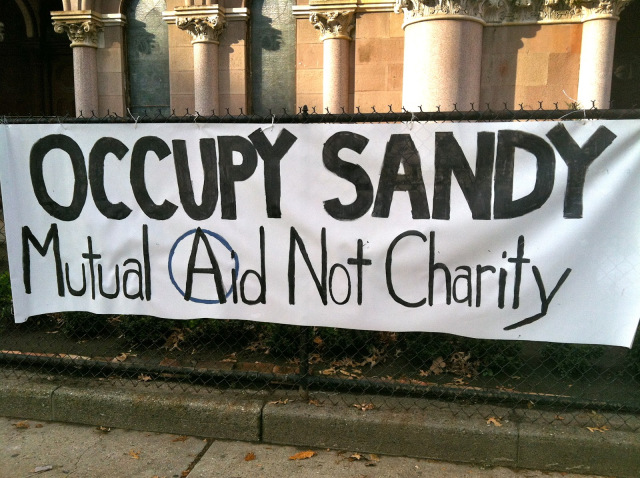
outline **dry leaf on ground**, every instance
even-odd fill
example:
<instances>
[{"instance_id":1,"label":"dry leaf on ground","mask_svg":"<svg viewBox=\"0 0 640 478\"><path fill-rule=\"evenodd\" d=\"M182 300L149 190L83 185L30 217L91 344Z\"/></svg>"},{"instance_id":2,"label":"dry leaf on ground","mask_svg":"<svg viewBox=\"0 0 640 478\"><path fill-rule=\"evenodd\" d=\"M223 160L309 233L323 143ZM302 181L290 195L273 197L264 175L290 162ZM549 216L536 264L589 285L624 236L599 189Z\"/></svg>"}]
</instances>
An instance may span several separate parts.
<instances>
[{"instance_id":1,"label":"dry leaf on ground","mask_svg":"<svg viewBox=\"0 0 640 478\"><path fill-rule=\"evenodd\" d=\"M172 438L172 442L183 442L187 440L188 438L188 436L182 435L183 436L179 436L173 439Z\"/></svg>"},{"instance_id":2,"label":"dry leaf on ground","mask_svg":"<svg viewBox=\"0 0 640 478\"><path fill-rule=\"evenodd\" d=\"M353 407L357 408L362 411L366 411L374 409L376 407L371 403L363 403L361 404L353 404Z\"/></svg>"},{"instance_id":3,"label":"dry leaf on ground","mask_svg":"<svg viewBox=\"0 0 640 478\"><path fill-rule=\"evenodd\" d=\"M139 382L140 381L147 382L152 380L152 377L148 375L142 374L141 373L138 377Z\"/></svg>"},{"instance_id":4,"label":"dry leaf on ground","mask_svg":"<svg viewBox=\"0 0 640 478\"><path fill-rule=\"evenodd\" d=\"M227 357L222 360L222 362L237 362L236 353L234 352Z\"/></svg>"},{"instance_id":5,"label":"dry leaf on ground","mask_svg":"<svg viewBox=\"0 0 640 478\"><path fill-rule=\"evenodd\" d=\"M596 431L603 433L609 430L609 427L605 426L600 426L602 427L586 427L589 431L593 433Z\"/></svg>"},{"instance_id":6,"label":"dry leaf on ground","mask_svg":"<svg viewBox=\"0 0 640 478\"><path fill-rule=\"evenodd\" d=\"M280 400L268 402L269 404L280 405L284 405L288 403L289 401L289 399L282 399Z\"/></svg>"},{"instance_id":7,"label":"dry leaf on ground","mask_svg":"<svg viewBox=\"0 0 640 478\"><path fill-rule=\"evenodd\" d=\"M128 452L129 456L133 458L134 459L140 459L140 452L132 449Z\"/></svg>"},{"instance_id":8,"label":"dry leaf on ground","mask_svg":"<svg viewBox=\"0 0 640 478\"><path fill-rule=\"evenodd\" d=\"M250 452L246 454L244 458L244 461L252 461L256 459L256 455L252 452Z\"/></svg>"},{"instance_id":9,"label":"dry leaf on ground","mask_svg":"<svg viewBox=\"0 0 640 478\"><path fill-rule=\"evenodd\" d=\"M14 427L18 429L27 429L31 427L27 421L22 421L14 424L13 425Z\"/></svg>"},{"instance_id":10,"label":"dry leaf on ground","mask_svg":"<svg viewBox=\"0 0 640 478\"><path fill-rule=\"evenodd\" d=\"M300 460L307 459L316 455L316 452L309 450L310 451L305 451L297 453L289 457L289 460Z\"/></svg>"},{"instance_id":11,"label":"dry leaf on ground","mask_svg":"<svg viewBox=\"0 0 640 478\"><path fill-rule=\"evenodd\" d=\"M437 375L443 373L446 367L446 363L442 357L439 357L435 359L430 367L429 371L434 374Z\"/></svg>"},{"instance_id":12,"label":"dry leaf on ground","mask_svg":"<svg viewBox=\"0 0 640 478\"><path fill-rule=\"evenodd\" d=\"M129 354L125 353L121 353L116 357L112 359L112 362L123 362L127 359Z\"/></svg>"},{"instance_id":13,"label":"dry leaf on ground","mask_svg":"<svg viewBox=\"0 0 640 478\"><path fill-rule=\"evenodd\" d=\"M487 425L491 425L492 424L497 427L501 427L502 425L498 419L499 418L493 417L491 417L487 419Z\"/></svg>"}]
</instances>

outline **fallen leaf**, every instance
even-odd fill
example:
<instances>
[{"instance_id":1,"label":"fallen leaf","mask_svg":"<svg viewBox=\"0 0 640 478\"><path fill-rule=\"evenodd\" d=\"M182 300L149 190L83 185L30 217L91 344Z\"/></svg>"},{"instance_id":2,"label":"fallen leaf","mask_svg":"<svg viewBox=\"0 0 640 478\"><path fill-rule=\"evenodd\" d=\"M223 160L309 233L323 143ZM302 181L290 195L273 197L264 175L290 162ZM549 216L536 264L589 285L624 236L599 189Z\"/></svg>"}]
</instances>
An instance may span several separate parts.
<instances>
[{"instance_id":1,"label":"fallen leaf","mask_svg":"<svg viewBox=\"0 0 640 478\"><path fill-rule=\"evenodd\" d=\"M152 380L152 377L148 375L142 374L141 373L138 377L139 382L140 381L147 382Z\"/></svg>"},{"instance_id":2,"label":"fallen leaf","mask_svg":"<svg viewBox=\"0 0 640 478\"><path fill-rule=\"evenodd\" d=\"M248 452L244 458L244 461L252 461L256 459L256 455L252 452Z\"/></svg>"},{"instance_id":3,"label":"fallen leaf","mask_svg":"<svg viewBox=\"0 0 640 478\"><path fill-rule=\"evenodd\" d=\"M353 404L353 407L357 408L362 411L366 411L374 409L376 407L371 403L363 403L361 404Z\"/></svg>"},{"instance_id":4,"label":"fallen leaf","mask_svg":"<svg viewBox=\"0 0 640 478\"><path fill-rule=\"evenodd\" d=\"M280 400L268 402L270 404L278 405L280 404L284 405L288 403L289 401L289 399L282 399Z\"/></svg>"},{"instance_id":5,"label":"fallen leaf","mask_svg":"<svg viewBox=\"0 0 640 478\"><path fill-rule=\"evenodd\" d=\"M322 406L320 402L317 400L313 399L309 399L308 403L317 407L318 407Z\"/></svg>"},{"instance_id":6,"label":"fallen leaf","mask_svg":"<svg viewBox=\"0 0 640 478\"><path fill-rule=\"evenodd\" d=\"M489 417L491 418L487 419L487 424L490 425L492 424L497 427L501 427L502 425L499 420L495 417Z\"/></svg>"},{"instance_id":7,"label":"fallen leaf","mask_svg":"<svg viewBox=\"0 0 640 478\"><path fill-rule=\"evenodd\" d=\"M600 426L602 427L586 427L589 431L593 433L596 431L601 432L599 433L604 433L604 432L609 430L609 427L605 426Z\"/></svg>"},{"instance_id":8,"label":"fallen leaf","mask_svg":"<svg viewBox=\"0 0 640 478\"><path fill-rule=\"evenodd\" d=\"M316 452L309 450L310 451L306 451L300 452L289 457L289 460L300 460L307 459L316 455Z\"/></svg>"},{"instance_id":9,"label":"fallen leaf","mask_svg":"<svg viewBox=\"0 0 640 478\"><path fill-rule=\"evenodd\" d=\"M429 371L435 375L439 375L439 374L443 373L446 367L446 363L442 357L439 357L435 359L430 367Z\"/></svg>"},{"instance_id":10,"label":"fallen leaf","mask_svg":"<svg viewBox=\"0 0 640 478\"><path fill-rule=\"evenodd\" d=\"M555 415L554 419L557 420L564 420L565 418L561 416L557 415Z\"/></svg>"},{"instance_id":11,"label":"fallen leaf","mask_svg":"<svg viewBox=\"0 0 640 478\"><path fill-rule=\"evenodd\" d=\"M183 436L179 436L173 439L172 438L172 442L183 442L187 440L188 438L188 436L182 435Z\"/></svg>"},{"instance_id":12,"label":"fallen leaf","mask_svg":"<svg viewBox=\"0 0 640 478\"><path fill-rule=\"evenodd\" d=\"M321 362L322 360L322 358L320 354L311 354L309 358L309 363L312 364L316 364Z\"/></svg>"},{"instance_id":13,"label":"fallen leaf","mask_svg":"<svg viewBox=\"0 0 640 478\"><path fill-rule=\"evenodd\" d=\"M350 460L348 461L358 461L364 458L363 457L363 456L357 453L353 453L348 459Z\"/></svg>"},{"instance_id":14,"label":"fallen leaf","mask_svg":"<svg viewBox=\"0 0 640 478\"><path fill-rule=\"evenodd\" d=\"M44 465L46 466L41 466L37 467L34 469L34 473L39 473L49 471L53 469L53 466L49 465Z\"/></svg>"},{"instance_id":15,"label":"fallen leaf","mask_svg":"<svg viewBox=\"0 0 640 478\"><path fill-rule=\"evenodd\" d=\"M72 354L68 354L64 357L66 358L74 360L91 360L91 357L84 356Z\"/></svg>"},{"instance_id":16,"label":"fallen leaf","mask_svg":"<svg viewBox=\"0 0 640 478\"><path fill-rule=\"evenodd\" d=\"M18 429L27 429L31 427L27 421L22 421L14 424L13 425L14 427Z\"/></svg>"},{"instance_id":17,"label":"fallen leaf","mask_svg":"<svg viewBox=\"0 0 640 478\"><path fill-rule=\"evenodd\" d=\"M43 428L43 424L37 424L36 423L35 428Z\"/></svg>"},{"instance_id":18,"label":"fallen leaf","mask_svg":"<svg viewBox=\"0 0 640 478\"><path fill-rule=\"evenodd\" d=\"M95 429L103 433L107 433L111 431L111 428L102 426L100 426Z\"/></svg>"},{"instance_id":19,"label":"fallen leaf","mask_svg":"<svg viewBox=\"0 0 640 478\"><path fill-rule=\"evenodd\" d=\"M320 336L316 336L313 340L313 341L316 345L321 346L323 343L323 341L321 337Z\"/></svg>"},{"instance_id":20,"label":"fallen leaf","mask_svg":"<svg viewBox=\"0 0 640 478\"><path fill-rule=\"evenodd\" d=\"M234 352L227 357L222 360L222 362L237 362L236 353Z\"/></svg>"},{"instance_id":21,"label":"fallen leaf","mask_svg":"<svg viewBox=\"0 0 640 478\"><path fill-rule=\"evenodd\" d=\"M378 455L373 453L369 455L369 459L372 461L380 461L380 459Z\"/></svg>"},{"instance_id":22,"label":"fallen leaf","mask_svg":"<svg viewBox=\"0 0 640 478\"><path fill-rule=\"evenodd\" d=\"M129 354L125 353L122 353L112 359L112 362L123 362L127 359Z\"/></svg>"},{"instance_id":23,"label":"fallen leaf","mask_svg":"<svg viewBox=\"0 0 640 478\"><path fill-rule=\"evenodd\" d=\"M131 449L128 454L134 459L140 459L140 452L135 450Z\"/></svg>"},{"instance_id":24,"label":"fallen leaf","mask_svg":"<svg viewBox=\"0 0 640 478\"><path fill-rule=\"evenodd\" d=\"M183 330L175 329L165 343L164 347L170 351L177 350L181 351L180 345L185 339L184 332Z\"/></svg>"}]
</instances>

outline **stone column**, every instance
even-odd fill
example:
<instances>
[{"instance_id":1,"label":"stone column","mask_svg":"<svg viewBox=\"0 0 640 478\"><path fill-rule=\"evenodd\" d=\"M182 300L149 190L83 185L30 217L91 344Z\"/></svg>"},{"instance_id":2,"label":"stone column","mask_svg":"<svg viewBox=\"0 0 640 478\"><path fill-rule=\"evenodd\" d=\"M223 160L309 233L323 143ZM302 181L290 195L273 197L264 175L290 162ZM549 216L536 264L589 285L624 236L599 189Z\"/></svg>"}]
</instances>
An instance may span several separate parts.
<instances>
[{"instance_id":1,"label":"stone column","mask_svg":"<svg viewBox=\"0 0 640 478\"><path fill-rule=\"evenodd\" d=\"M395 9L397 13L403 11L405 36L403 82L403 107L410 111L434 111L439 108L443 111L452 110L456 104L457 109L465 111L471 109L471 102L478 106L480 94L482 43L484 21L480 17L484 0L397 0Z\"/></svg>"},{"instance_id":2,"label":"stone column","mask_svg":"<svg viewBox=\"0 0 640 478\"><path fill-rule=\"evenodd\" d=\"M102 24L97 16L93 15L91 11L83 11L81 12L52 12L54 31L58 33L66 33L70 39L73 50L74 80L75 108L77 116L91 117L92 113L98 114L99 103L98 96L98 84L97 61L98 33L102 28Z\"/></svg>"},{"instance_id":3,"label":"stone column","mask_svg":"<svg viewBox=\"0 0 640 478\"><path fill-rule=\"evenodd\" d=\"M195 112L204 115L210 115L219 108L219 83L218 79L219 49L219 38L225 26L224 15L215 8L216 12L209 15L189 16L188 9L180 10L180 16L176 8L176 24L179 28L188 32L192 38L194 61L194 82Z\"/></svg>"},{"instance_id":4,"label":"stone column","mask_svg":"<svg viewBox=\"0 0 640 478\"><path fill-rule=\"evenodd\" d=\"M583 23L578 92L578 102L582 108L590 108L594 105L600 109L609 109L610 101L613 61L617 21L619 20L619 14L630 0L602 0L598 1L578 0L578 3L583 4Z\"/></svg>"},{"instance_id":5,"label":"stone column","mask_svg":"<svg viewBox=\"0 0 640 478\"><path fill-rule=\"evenodd\" d=\"M320 39L323 43L323 109L335 114L342 112L342 108L349 112L349 74L350 64L349 60L351 35L355 25L354 11L333 11L331 12L320 12L311 14L310 21L321 33Z\"/></svg>"}]
</instances>

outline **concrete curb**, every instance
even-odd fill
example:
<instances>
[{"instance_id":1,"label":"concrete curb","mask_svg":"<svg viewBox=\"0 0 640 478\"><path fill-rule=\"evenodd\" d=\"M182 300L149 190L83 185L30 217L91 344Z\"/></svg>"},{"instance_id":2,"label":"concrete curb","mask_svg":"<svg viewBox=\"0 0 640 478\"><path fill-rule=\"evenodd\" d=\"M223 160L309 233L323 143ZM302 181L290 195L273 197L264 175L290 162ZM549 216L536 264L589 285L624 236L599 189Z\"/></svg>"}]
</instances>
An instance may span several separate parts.
<instances>
[{"instance_id":1,"label":"concrete curb","mask_svg":"<svg viewBox=\"0 0 640 478\"><path fill-rule=\"evenodd\" d=\"M149 386L118 381L117 388L90 380L56 380L4 377L0 383L0 415L5 416L225 439L320 448L328 448L458 462L543 470L635 477L640 475L640 433L620 430L591 431L578 419L575 424L554 423L543 415L493 406L485 408L474 406L472 414L464 405L446 402L427 402L397 398L315 394L311 404L294 394L210 390L200 393L184 390L175 384L159 383ZM382 405L365 411L352 405L365 403L370 399ZM487 417L499 417L500 427L488 422Z\"/></svg>"}]
</instances>

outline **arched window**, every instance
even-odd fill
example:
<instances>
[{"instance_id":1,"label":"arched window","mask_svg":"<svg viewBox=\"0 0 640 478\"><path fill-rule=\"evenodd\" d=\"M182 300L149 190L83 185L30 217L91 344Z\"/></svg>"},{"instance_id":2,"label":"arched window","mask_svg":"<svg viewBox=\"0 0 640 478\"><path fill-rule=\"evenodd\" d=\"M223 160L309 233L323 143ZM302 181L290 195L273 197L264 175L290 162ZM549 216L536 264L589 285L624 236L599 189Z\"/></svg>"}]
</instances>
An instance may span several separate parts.
<instances>
[{"instance_id":1,"label":"arched window","mask_svg":"<svg viewBox=\"0 0 640 478\"><path fill-rule=\"evenodd\" d=\"M41 0L37 2L29 2L25 0L0 0L0 98L0 114L27 115L57 115L74 114L74 98L72 52L67 35L55 34L51 20L50 11L62 10L62 0Z\"/></svg>"},{"instance_id":2,"label":"arched window","mask_svg":"<svg viewBox=\"0 0 640 478\"><path fill-rule=\"evenodd\" d=\"M129 98L129 108L132 114L139 115L147 113L152 116L160 112L165 115L170 115L169 63L168 46L168 27L162 17L162 12L167 9L165 0L130 0L126 11L127 23L127 46Z\"/></svg>"},{"instance_id":3,"label":"arched window","mask_svg":"<svg viewBox=\"0 0 640 478\"><path fill-rule=\"evenodd\" d=\"M287 112L294 113L296 88L295 79L296 46L295 19L291 14L293 0L253 0L251 7L251 18L250 22L251 36L251 83L253 112L257 114L267 114L270 108L274 114L282 114L282 108L286 108Z\"/></svg>"},{"instance_id":4,"label":"arched window","mask_svg":"<svg viewBox=\"0 0 640 478\"><path fill-rule=\"evenodd\" d=\"M638 28L640 20L640 2L634 0L622 11L617 27L615 45L612 86L611 99L613 108L640 108L640 34Z\"/></svg>"}]
</instances>

